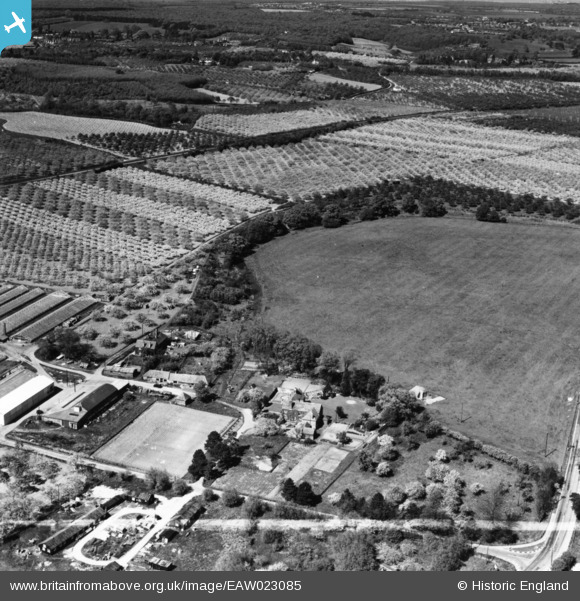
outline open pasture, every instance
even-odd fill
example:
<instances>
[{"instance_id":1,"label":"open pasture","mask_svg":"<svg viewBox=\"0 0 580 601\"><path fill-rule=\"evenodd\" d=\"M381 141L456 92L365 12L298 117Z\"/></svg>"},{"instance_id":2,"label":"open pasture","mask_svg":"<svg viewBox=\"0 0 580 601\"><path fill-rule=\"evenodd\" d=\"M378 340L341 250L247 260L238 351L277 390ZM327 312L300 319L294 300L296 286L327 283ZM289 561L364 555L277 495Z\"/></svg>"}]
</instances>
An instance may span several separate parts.
<instances>
[{"instance_id":1,"label":"open pasture","mask_svg":"<svg viewBox=\"0 0 580 601\"><path fill-rule=\"evenodd\" d=\"M546 434L551 460L559 462L566 440L573 408L566 398L577 390L578 318L574 300L579 291L580 231L558 226L496 225L464 220L414 218L352 225L333 231L320 229L278 239L261 248L250 261L264 287L265 319L282 328L298 331L332 350L356 349L360 362L408 388L419 384L447 399L430 407L431 411L450 426L531 460L544 460Z\"/></svg>"},{"instance_id":2,"label":"open pasture","mask_svg":"<svg viewBox=\"0 0 580 601\"><path fill-rule=\"evenodd\" d=\"M181 477L186 473L195 451L203 448L208 435L211 431L223 432L234 420L230 417L195 410L180 406L157 402L138 417L135 421L95 453L96 458L144 471L152 467L164 469L176 477Z\"/></svg>"},{"instance_id":3,"label":"open pasture","mask_svg":"<svg viewBox=\"0 0 580 601\"><path fill-rule=\"evenodd\" d=\"M81 134L87 135L96 134L104 135L112 133L131 133L138 134L170 132L173 130L158 128L140 123L103 119L99 119L61 115L31 111L24 112L0 112L0 120L5 120L4 129L16 133L66 140L71 139Z\"/></svg>"}]
</instances>

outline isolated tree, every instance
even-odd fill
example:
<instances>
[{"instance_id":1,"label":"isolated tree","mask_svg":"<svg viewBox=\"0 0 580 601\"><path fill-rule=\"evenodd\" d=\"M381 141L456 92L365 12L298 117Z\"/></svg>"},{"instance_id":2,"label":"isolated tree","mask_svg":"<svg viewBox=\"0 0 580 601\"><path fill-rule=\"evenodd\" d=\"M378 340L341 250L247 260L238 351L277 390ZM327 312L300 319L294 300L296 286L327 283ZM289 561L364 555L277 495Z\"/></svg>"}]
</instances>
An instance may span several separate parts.
<instances>
[{"instance_id":1,"label":"isolated tree","mask_svg":"<svg viewBox=\"0 0 580 601\"><path fill-rule=\"evenodd\" d=\"M221 435L216 431L212 431L208 436L205 443L205 449L208 454L213 455L214 450L219 444L223 442Z\"/></svg>"},{"instance_id":2,"label":"isolated tree","mask_svg":"<svg viewBox=\"0 0 580 601\"><path fill-rule=\"evenodd\" d=\"M193 457L192 462L189 467L188 470L194 480L197 480L205 475L206 470L208 465L208 461L206 456L203 450L199 449L195 451Z\"/></svg>"},{"instance_id":3,"label":"isolated tree","mask_svg":"<svg viewBox=\"0 0 580 601\"><path fill-rule=\"evenodd\" d=\"M236 489L228 489L224 491L224 492L221 498L222 503L227 507L235 507L239 505L243 502L243 498Z\"/></svg>"},{"instance_id":4,"label":"isolated tree","mask_svg":"<svg viewBox=\"0 0 580 601\"><path fill-rule=\"evenodd\" d=\"M281 489L281 495L286 501L295 502L297 497L297 488L294 482L291 478L287 478L284 482Z\"/></svg>"},{"instance_id":5,"label":"isolated tree","mask_svg":"<svg viewBox=\"0 0 580 601\"><path fill-rule=\"evenodd\" d=\"M296 492L296 496L295 500L298 504L306 506L313 506L320 502L320 496L315 493L314 492L309 482L303 480L298 487Z\"/></svg>"},{"instance_id":6,"label":"isolated tree","mask_svg":"<svg viewBox=\"0 0 580 601\"><path fill-rule=\"evenodd\" d=\"M339 445L345 445L350 443L352 439L347 435L346 431L342 431L337 434L336 438Z\"/></svg>"},{"instance_id":7,"label":"isolated tree","mask_svg":"<svg viewBox=\"0 0 580 601\"><path fill-rule=\"evenodd\" d=\"M202 403L210 403L215 399L215 395L208 387L204 382L199 382L194 385L195 396L196 400Z\"/></svg>"}]
</instances>

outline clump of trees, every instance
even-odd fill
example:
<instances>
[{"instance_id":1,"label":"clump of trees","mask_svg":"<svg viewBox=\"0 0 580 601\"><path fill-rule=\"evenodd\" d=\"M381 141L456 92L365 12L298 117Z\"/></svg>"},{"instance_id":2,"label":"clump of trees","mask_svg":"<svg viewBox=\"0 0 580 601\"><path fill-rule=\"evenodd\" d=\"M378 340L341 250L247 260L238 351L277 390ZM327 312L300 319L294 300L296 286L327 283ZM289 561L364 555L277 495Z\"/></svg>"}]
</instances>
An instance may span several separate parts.
<instances>
[{"instance_id":1,"label":"clump of trees","mask_svg":"<svg viewBox=\"0 0 580 601\"><path fill-rule=\"evenodd\" d=\"M568 551L566 551L552 563L551 571L570 571L575 566L576 562L576 558L573 554Z\"/></svg>"},{"instance_id":2,"label":"clump of trees","mask_svg":"<svg viewBox=\"0 0 580 601\"><path fill-rule=\"evenodd\" d=\"M222 437L218 432L214 431L209 434L205 444L205 452L200 449L196 450L194 454L190 465L188 471L194 481L202 477L209 481L214 479L231 467L238 464L242 455L243 451L237 439L233 434Z\"/></svg>"},{"instance_id":3,"label":"clump of trees","mask_svg":"<svg viewBox=\"0 0 580 601\"><path fill-rule=\"evenodd\" d=\"M90 344L82 342L81 337L77 332L71 329L62 327L57 327L46 338L42 340L36 353L37 357L42 360L51 361L61 354L66 358L74 361L83 360L92 360L94 357L94 349Z\"/></svg>"},{"instance_id":4,"label":"clump of trees","mask_svg":"<svg viewBox=\"0 0 580 601\"><path fill-rule=\"evenodd\" d=\"M305 506L315 506L321 501L321 497L314 492L311 485L306 481L301 482L297 487L292 479L288 478L283 483L281 489L281 496L287 501L299 504Z\"/></svg>"}]
</instances>

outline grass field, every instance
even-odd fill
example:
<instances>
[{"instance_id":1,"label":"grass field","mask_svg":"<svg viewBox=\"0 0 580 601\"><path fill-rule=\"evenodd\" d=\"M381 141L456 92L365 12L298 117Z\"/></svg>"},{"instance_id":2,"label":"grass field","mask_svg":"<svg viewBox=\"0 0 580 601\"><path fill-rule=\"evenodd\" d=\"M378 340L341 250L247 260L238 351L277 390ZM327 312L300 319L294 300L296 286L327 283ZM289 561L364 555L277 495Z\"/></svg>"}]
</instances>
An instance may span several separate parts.
<instances>
[{"instance_id":1,"label":"grass field","mask_svg":"<svg viewBox=\"0 0 580 601\"><path fill-rule=\"evenodd\" d=\"M299 331L332 350L357 349L360 362L407 386L422 385L448 399L430 407L432 412L452 427L535 461L543 461L547 433L549 459L560 463L573 408L566 398L578 388L576 332L580 321L574 300L580 289L580 231L556 226L532 226L520 224L494 225L465 220L415 218L363 223L334 230L317 229L279 239L261 248L250 261L264 285L265 318L280 327Z\"/></svg>"},{"instance_id":2,"label":"grass field","mask_svg":"<svg viewBox=\"0 0 580 601\"><path fill-rule=\"evenodd\" d=\"M231 422L233 418L195 410L180 406L157 402L112 440L101 448L95 455L96 458L114 462L145 471L152 467L163 468L178 478L186 474L194 452L203 447L209 433L214 431L222 432Z\"/></svg>"},{"instance_id":3,"label":"grass field","mask_svg":"<svg viewBox=\"0 0 580 601\"><path fill-rule=\"evenodd\" d=\"M11 132L65 140L73 138L81 134L99 134L104 135L112 133L126 133L141 134L170 132L173 130L160 128L133 122L69 116L28 111L26 112L0 112L0 120L5 121L4 128Z\"/></svg>"}]
</instances>

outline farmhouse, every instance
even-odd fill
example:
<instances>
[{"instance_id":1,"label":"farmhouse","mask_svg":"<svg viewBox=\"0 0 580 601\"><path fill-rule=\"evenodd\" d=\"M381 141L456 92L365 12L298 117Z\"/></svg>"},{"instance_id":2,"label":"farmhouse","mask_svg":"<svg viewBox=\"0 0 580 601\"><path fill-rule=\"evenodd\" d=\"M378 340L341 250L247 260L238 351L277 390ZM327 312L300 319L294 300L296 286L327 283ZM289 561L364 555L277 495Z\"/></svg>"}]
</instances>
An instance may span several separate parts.
<instances>
[{"instance_id":1,"label":"farmhouse","mask_svg":"<svg viewBox=\"0 0 580 601\"><path fill-rule=\"evenodd\" d=\"M313 439L316 431L322 424L322 415L323 411L322 404L291 400L284 403L281 414L287 422L291 426L287 433L291 437L300 439L304 438Z\"/></svg>"},{"instance_id":2,"label":"farmhouse","mask_svg":"<svg viewBox=\"0 0 580 601\"><path fill-rule=\"evenodd\" d=\"M158 370L149 370L142 378L147 382L187 388L194 388L195 385L199 383L208 384L207 378L205 376L201 375L174 373L168 371Z\"/></svg>"},{"instance_id":3,"label":"farmhouse","mask_svg":"<svg viewBox=\"0 0 580 601\"><path fill-rule=\"evenodd\" d=\"M54 391L54 381L46 376L37 376L25 382L16 388L0 398L0 425L6 425L13 422L44 401Z\"/></svg>"},{"instance_id":4,"label":"farmhouse","mask_svg":"<svg viewBox=\"0 0 580 601\"><path fill-rule=\"evenodd\" d=\"M76 398L72 404L69 403L60 410L43 416L43 419L49 421L57 423L64 427L71 429L78 429L82 428L116 402L127 389L129 385L125 384L119 388L111 384L103 384L92 391L87 393L82 393Z\"/></svg>"},{"instance_id":5,"label":"farmhouse","mask_svg":"<svg viewBox=\"0 0 580 601\"><path fill-rule=\"evenodd\" d=\"M164 334L155 330L155 331L142 338L138 339L135 345L135 350L136 354L151 354L160 349L168 343L168 337Z\"/></svg>"},{"instance_id":6,"label":"farmhouse","mask_svg":"<svg viewBox=\"0 0 580 601\"><path fill-rule=\"evenodd\" d=\"M106 511L100 507L93 509L71 524L40 543L39 547L42 552L49 554L54 554L76 541L81 536L86 532L92 529L108 515Z\"/></svg>"}]
</instances>

